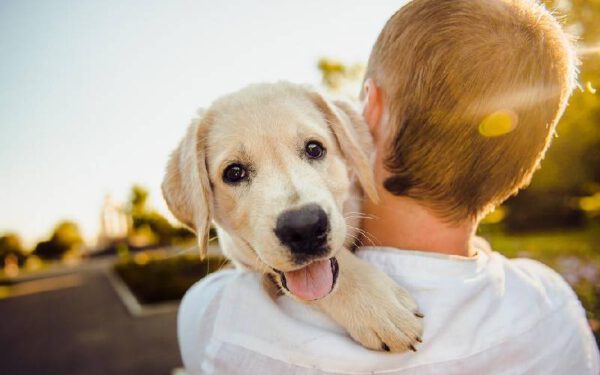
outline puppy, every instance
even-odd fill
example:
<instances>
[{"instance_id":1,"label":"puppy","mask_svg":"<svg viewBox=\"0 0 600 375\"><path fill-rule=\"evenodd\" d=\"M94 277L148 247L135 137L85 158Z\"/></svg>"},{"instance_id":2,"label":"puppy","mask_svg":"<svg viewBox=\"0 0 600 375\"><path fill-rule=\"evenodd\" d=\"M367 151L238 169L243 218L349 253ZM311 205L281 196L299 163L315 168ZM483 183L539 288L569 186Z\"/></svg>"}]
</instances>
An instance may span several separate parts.
<instances>
[{"instance_id":1,"label":"puppy","mask_svg":"<svg viewBox=\"0 0 600 375\"><path fill-rule=\"evenodd\" d=\"M350 336L367 348L398 352L415 349L416 344L421 341L422 323L415 303L408 293L381 271L354 256L348 249L355 239L359 218L360 202L363 192L372 200L377 200L377 193L367 155L372 147L369 133L360 116L346 103L329 100L310 88L290 83L281 83L253 85L217 100L190 125L185 136L170 158L162 187L165 199L174 216L196 233L201 254L206 254L210 224L214 221L223 253L238 267L257 271L269 275L286 294L321 309L347 330Z\"/></svg>"}]
</instances>

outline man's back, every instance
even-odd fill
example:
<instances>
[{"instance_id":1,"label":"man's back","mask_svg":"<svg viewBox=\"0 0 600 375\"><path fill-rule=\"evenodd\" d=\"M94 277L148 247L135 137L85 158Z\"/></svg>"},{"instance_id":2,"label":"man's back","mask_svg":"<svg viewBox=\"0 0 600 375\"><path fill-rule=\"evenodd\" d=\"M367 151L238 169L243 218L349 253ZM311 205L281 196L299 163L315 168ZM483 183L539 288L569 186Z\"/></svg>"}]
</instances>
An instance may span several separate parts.
<instances>
[{"instance_id":1,"label":"man's back","mask_svg":"<svg viewBox=\"0 0 600 375\"><path fill-rule=\"evenodd\" d=\"M413 374L598 374L600 367L597 347L586 320L584 311L573 292L559 275L540 263L525 259L509 260L490 250L484 241L477 240L478 257L468 258L382 248L361 249L359 256L380 268L408 290L416 299L425 315L423 342L416 353L392 354L369 351L358 345L326 316L285 296L272 300L264 289L259 274L227 271L210 276L193 287L184 298L179 315L179 337L182 356L187 369L194 374L320 374L325 373L370 374L374 373Z\"/></svg>"}]
</instances>

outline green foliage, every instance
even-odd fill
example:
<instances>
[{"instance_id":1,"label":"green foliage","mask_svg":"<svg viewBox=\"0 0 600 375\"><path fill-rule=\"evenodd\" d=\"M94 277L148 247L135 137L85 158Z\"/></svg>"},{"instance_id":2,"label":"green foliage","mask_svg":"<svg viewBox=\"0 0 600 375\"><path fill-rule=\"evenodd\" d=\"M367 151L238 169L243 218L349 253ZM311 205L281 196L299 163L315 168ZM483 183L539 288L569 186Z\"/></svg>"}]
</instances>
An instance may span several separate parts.
<instances>
[{"instance_id":1,"label":"green foliage","mask_svg":"<svg viewBox=\"0 0 600 375\"><path fill-rule=\"evenodd\" d=\"M139 254L134 257L120 262L115 265L115 270L133 292L141 303L154 303L181 299L189 287L208 274L223 268L227 263L225 258L217 256L211 256L201 261L198 255L186 255L171 257L164 257L150 258L145 254Z\"/></svg>"},{"instance_id":2,"label":"green foliage","mask_svg":"<svg viewBox=\"0 0 600 375\"><path fill-rule=\"evenodd\" d=\"M134 185L131 190L130 197L130 206L131 212L144 212L147 210L146 206L149 194L148 190L143 187L139 185Z\"/></svg>"},{"instance_id":3,"label":"green foliage","mask_svg":"<svg viewBox=\"0 0 600 375\"><path fill-rule=\"evenodd\" d=\"M544 230L561 230L569 228L581 228L586 224L587 218L585 212L581 209L577 198L564 194L557 194L556 192L536 191L526 190L521 192L509 202L508 214L503 223L506 230L511 233L519 233Z\"/></svg>"},{"instance_id":4,"label":"green foliage","mask_svg":"<svg viewBox=\"0 0 600 375\"><path fill-rule=\"evenodd\" d=\"M193 234L185 228L172 226L160 213L148 207L147 203L149 195L148 190L139 185L134 185L131 190L128 210L132 220L132 235L145 236L150 245L170 245L193 240Z\"/></svg>"},{"instance_id":5,"label":"green foliage","mask_svg":"<svg viewBox=\"0 0 600 375\"><path fill-rule=\"evenodd\" d=\"M50 239L39 243L36 246L33 253L43 259L57 260L62 258L68 251L75 250L83 244L83 240L78 227L76 223L69 221L63 221L56 226Z\"/></svg>"},{"instance_id":6,"label":"green foliage","mask_svg":"<svg viewBox=\"0 0 600 375\"><path fill-rule=\"evenodd\" d=\"M323 85L329 90L335 92L344 92L352 96L355 96L359 90L358 86L364 74L365 66L359 63L355 64L346 64L338 60L323 57L319 60L317 66L321 74Z\"/></svg>"},{"instance_id":7,"label":"green foliage","mask_svg":"<svg viewBox=\"0 0 600 375\"><path fill-rule=\"evenodd\" d=\"M4 263L4 261L7 256L12 256L16 257L17 261L21 266L26 258L25 251L20 238L17 234L13 233L6 233L0 237L0 268Z\"/></svg>"},{"instance_id":8,"label":"green foliage","mask_svg":"<svg viewBox=\"0 0 600 375\"><path fill-rule=\"evenodd\" d=\"M69 221L63 221L57 225L54 231L50 240L56 243L70 248L84 243L82 238L78 227L76 223Z\"/></svg>"}]
</instances>

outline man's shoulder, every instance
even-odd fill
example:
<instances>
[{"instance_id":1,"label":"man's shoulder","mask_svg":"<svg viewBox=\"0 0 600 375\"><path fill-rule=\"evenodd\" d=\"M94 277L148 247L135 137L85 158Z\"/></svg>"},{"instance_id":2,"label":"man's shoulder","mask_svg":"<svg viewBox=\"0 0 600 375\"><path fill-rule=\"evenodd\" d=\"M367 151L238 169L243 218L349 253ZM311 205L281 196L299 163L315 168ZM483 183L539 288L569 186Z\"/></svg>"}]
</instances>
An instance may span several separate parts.
<instances>
[{"instance_id":1,"label":"man's shoulder","mask_svg":"<svg viewBox=\"0 0 600 375\"><path fill-rule=\"evenodd\" d=\"M226 269L209 274L190 287L182 300L182 306L198 299L203 299L203 300L216 298L221 291L229 284L235 281L240 275L240 272L234 269Z\"/></svg>"},{"instance_id":2,"label":"man's shoulder","mask_svg":"<svg viewBox=\"0 0 600 375\"><path fill-rule=\"evenodd\" d=\"M600 360L597 345L588 324L585 311L576 294L564 278L553 269L538 261L525 258L516 258L504 261L507 278L505 287L513 289L513 293L520 296L523 305L531 306L531 313L542 311L538 322L530 331L524 332L523 337L534 336L538 337L540 343L544 343L538 351L540 358L545 358L549 361L560 358L560 365L555 368L578 369L579 373L598 373ZM522 342L527 345L527 340Z\"/></svg>"},{"instance_id":3,"label":"man's shoulder","mask_svg":"<svg viewBox=\"0 0 600 375\"><path fill-rule=\"evenodd\" d=\"M209 313L213 319L212 313L216 313L225 289L232 286L239 288L247 287L253 283L259 282L259 275L255 273L243 272L233 269L226 269L208 275L189 288L182 300L179 309L179 325L189 326L191 320L206 319Z\"/></svg>"},{"instance_id":4,"label":"man's shoulder","mask_svg":"<svg viewBox=\"0 0 600 375\"><path fill-rule=\"evenodd\" d=\"M552 310L566 303L574 303L579 304L579 300L571 287L560 274L548 266L536 260L525 258L516 258L508 259L497 253L494 253L493 257L501 257L500 262L502 263L505 277L505 286L518 292L534 294L538 297L537 302L548 307Z\"/></svg>"},{"instance_id":5,"label":"man's shoulder","mask_svg":"<svg viewBox=\"0 0 600 375\"><path fill-rule=\"evenodd\" d=\"M179 317L179 337L183 360L189 373L236 373L231 366L250 363L262 364L263 373L284 373L292 367L299 373L341 372L366 373L390 372L401 373L410 369L428 369L450 373L480 373L482 369L489 369L488 373L500 373L515 367L501 358L512 356L524 365L536 362L540 374L560 359L560 369L588 374L591 368L597 369L597 351L579 301L562 277L541 263L526 259L508 259L490 250L476 260L465 260L388 252L373 252L369 258L376 265L398 264L391 276L411 290L426 315L424 340L417 355L387 355L366 350L355 343L342 331L333 327L323 314L287 297L272 299L263 286L261 275L257 273L228 270L209 275L190 289L182 302ZM452 272L440 274L442 264ZM205 370L206 365L214 366L214 371ZM584 366L581 361L586 358L589 363ZM232 370L222 370L229 365Z\"/></svg>"},{"instance_id":6,"label":"man's shoulder","mask_svg":"<svg viewBox=\"0 0 600 375\"><path fill-rule=\"evenodd\" d=\"M196 283L187 291L179 306L177 330L180 351L186 369L191 373L205 373L204 362L205 353L211 345L214 327L218 317L224 292L232 284L240 283L240 279L249 276L233 269L229 269L212 273Z\"/></svg>"}]
</instances>

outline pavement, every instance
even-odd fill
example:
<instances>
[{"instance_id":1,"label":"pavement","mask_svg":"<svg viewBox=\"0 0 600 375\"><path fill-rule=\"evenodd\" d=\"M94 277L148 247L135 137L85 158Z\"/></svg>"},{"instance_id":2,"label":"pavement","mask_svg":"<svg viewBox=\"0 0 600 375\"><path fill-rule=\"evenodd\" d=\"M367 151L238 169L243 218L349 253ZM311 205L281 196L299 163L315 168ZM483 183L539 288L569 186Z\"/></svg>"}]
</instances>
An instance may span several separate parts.
<instances>
[{"instance_id":1,"label":"pavement","mask_svg":"<svg viewBox=\"0 0 600 375\"><path fill-rule=\"evenodd\" d=\"M22 375L37 374L83 374L87 375L104 374L120 374L169 375L181 364L176 337L176 309L171 309L143 316L134 316L130 314L110 283L108 269L110 262L104 260L78 269L52 273L40 278L22 280L14 287L10 297L0 300L0 374Z\"/></svg>"}]
</instances>

